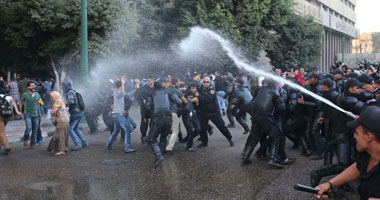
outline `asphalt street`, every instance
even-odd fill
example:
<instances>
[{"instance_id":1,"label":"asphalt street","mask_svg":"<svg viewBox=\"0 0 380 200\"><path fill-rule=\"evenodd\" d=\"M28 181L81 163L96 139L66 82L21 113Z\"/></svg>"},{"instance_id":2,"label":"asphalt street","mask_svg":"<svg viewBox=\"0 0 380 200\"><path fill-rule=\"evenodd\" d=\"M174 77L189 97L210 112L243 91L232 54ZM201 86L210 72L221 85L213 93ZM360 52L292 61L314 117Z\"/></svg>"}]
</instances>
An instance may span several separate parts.
<instances>
[{"instance_id":1,"label":"asphalt street","mask_svg":"<svg viewBox=\"0 0 380 200\"><path fill-rule=\"evenodd\" d=\"M158 199L264 199L312 199L310 194L296 191L292 188L295 183L310 185L310 180L309 176L312 169L322 165L322 160L316 161L300 155L300 150L291 149L289 141L286 150L289 156L297 158L296 164L287 166L281 170L270 168L266 161L261 161L252 156L253 164L245 166L239 166L240 157L247 135L242 135L243 129L239 126L230 129L235 141L235 146L230 147L227 141L215 127L214 133L209 139L209 147L198 149L196 153L184 152L185 144L177 143L174 149L175 155L164 155L165 159L160 169L152 169L153 155L148 147L140 143L140 132L137 128L132 134L132 146L138 150L134 153L123 153L123 144L115 143L116 150L110 151L104 148L110 132L100 132L95 135L85 134L90 146L74 152L68 152L65 156L57 157L50 154L46 150L50 138L45 138L45 143L37 149L24 148L21 143L12 144L12 152L9 156L0 155L0 200L11 199ZM137 108L133 107L132 116L138 123L140 118ZM358 195L348 193L349 199L358 199ZM200 143L195 139L194 147ZM73 146L71 139L69 145Z\"/></svg>"}]
</instances>

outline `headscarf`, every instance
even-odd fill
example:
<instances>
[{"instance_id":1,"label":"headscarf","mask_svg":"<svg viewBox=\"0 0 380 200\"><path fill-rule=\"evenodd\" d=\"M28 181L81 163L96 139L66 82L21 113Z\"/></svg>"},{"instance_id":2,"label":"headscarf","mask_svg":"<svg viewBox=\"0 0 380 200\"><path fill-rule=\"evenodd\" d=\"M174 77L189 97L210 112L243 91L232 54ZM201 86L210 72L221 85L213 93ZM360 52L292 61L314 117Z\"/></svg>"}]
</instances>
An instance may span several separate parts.
<instances>
[{"instance_id":1,"label":"headscarf","mask_svg":"<svg viewBox=\"0 0 380 200\"><path fill-rule=\"evenodd\" d=\"M61 100L62 98L60 94L56 91L54 91L50 93L50 96L52 96L54 102L58 101L56 100Z\"/></svg>"}]
</instances>

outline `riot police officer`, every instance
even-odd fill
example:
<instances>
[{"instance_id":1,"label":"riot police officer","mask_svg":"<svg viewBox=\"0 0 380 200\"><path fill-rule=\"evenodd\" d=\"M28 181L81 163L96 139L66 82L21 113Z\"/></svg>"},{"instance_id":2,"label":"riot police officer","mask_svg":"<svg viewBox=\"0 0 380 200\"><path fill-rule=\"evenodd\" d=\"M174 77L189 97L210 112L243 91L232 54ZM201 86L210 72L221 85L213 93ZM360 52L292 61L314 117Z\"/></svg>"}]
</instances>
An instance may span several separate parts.
<instances>
[{"instance_id":1,"label":"riot police officer","mask_svg":"<svg viewBox=\"0 0 380 200\"><path fill-rule=\"evenodd\" d=\"M244 82L242 79L238 79L236 85L237 87L234 92L232 101L231 102L230 109L232 110L237 107L238 111L235 116L237 121L242 125L244 129L244 133L242 134L246 134L250 132L250 129L247 124L243 118L243 116L245 116L248 112L250 115L250 105L252 98L252 96L250 92L247 88L242 86Z\"/></svg>"},{"instance_id":2,"label":"riot police officer","mask_svg":"<svg viewBox=\"0 0 380 200\"><path fill-rule=\"evenodd\" d=\"M340 70L336 70L334 73L334 77L336 84L336 91L340 94L342 94L344 90L344 86L345 82L344 77L343 79L344 72Z\"/></svg>"},{"instance_id":3,"label":"riot police officer","mask_svg":"<svg viewBox=\"0 0 380 200\"><path fill-rule=\"evenodd\" d=\"M335 150L337 158L338 164L328 164L318 169L311 172L311 185L314 187L318 185L322 177L333 175L342 172L352 162L352 158L355 156L351 150L350 141L352 146L353 137L352 139L353 130L348 128L345 124L353 119L341 112L334 112L337 113L333 117L333 136L334 140L329 142L330 144L335 143ZM338 106L345 110L349 111L357 115L360 113L365 104L358 99L358 97L360 94L363 84L359 82L356 78L352 78L346 82L345 91L340 97L338 101Z\"/></svg>"},{"instance_id":4,"label":"riot police officer","mask_svg":"<svg viewBox=\"0 0 380 200\"><path fill-rule=\"evenodd\" d=\"M264 80L263 85L258 91L255 97L251 108L252 110L252 128L244 149L242 155L241 165L249 164L251 162L249 159L250 156L255 147L262 138L268 135L271 140L270 159L268 164L275 167L279 168L283 168L279 154L280 145L281 139L280 131L278 125L275 120L273 114L275 110L280 112L285 110L285 105L283 100L279 94L276 90L272 81Z\"/></svg>"},{"instance_id":5,"label":"riot police officer","mask_svg":"<svg viewBox=\"0 0 380 200\"><path fill-rule=\"evenodd\" d=\"M171 130L172 122L172 113L170 107L170 101L174 101L176 105L181 105L182 102L175 93L170 93L167 89L167 80L162 79L155 82L154 85L154 90L152 94L147 97L146 104L146 111L152 109L153 118L153 122L151 134L149 136L149 143L156 158L153 163L153 167L155 168L159 167L161 163L164 159L161 153L164 151L167 144L167 137ZM160 136L160 141L158 145L157 141L158 136Z\"/></svg>"},{"instance_id":6,"label":"riot police officer","mask_svg":"<svg viewBox=\"0 0 380 200\"><path fill-rule=\"evenodd\" d=\"M201 139L202 143L197 148L207 147L208 143L207 128L208 130L208 121L210 120L216 125L219 130L226 138L229 142L230 146L234 145L231 134L225 125L220 113L218 103L217 101L215 87L211 86L209 77L204 77L202 82L202 86L199 91L195 96L198 98L201 111L201 115L200 119L201 125Z\"/></svg>"}]
</instances>

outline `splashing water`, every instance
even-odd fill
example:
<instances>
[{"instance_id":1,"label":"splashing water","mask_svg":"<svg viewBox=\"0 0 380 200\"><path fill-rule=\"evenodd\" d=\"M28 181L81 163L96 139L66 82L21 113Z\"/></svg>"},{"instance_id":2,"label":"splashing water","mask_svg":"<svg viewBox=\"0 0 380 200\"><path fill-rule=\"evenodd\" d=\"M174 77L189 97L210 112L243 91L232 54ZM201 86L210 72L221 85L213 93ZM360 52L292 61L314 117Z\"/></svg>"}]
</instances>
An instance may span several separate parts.
<instances>
[{"instance_id":1,"label":"splashing water","mask_svg":"<svg viewBox=\"0 0 380 200\"><path fill-rule=\"evenodd\" d=\"M216 33L208 29L199 27L193 27L189 36L180 43L180 47L184 54L192 54L196 52L206 53L205 46L208 40L212 39L218 41L231 60L232 60L239 69L252 73L258 76L262 76L285 84L291 87L299 90L306 94L311 96L316 99L344 113L353 118L357 117L353 113L346 111L324 98L302 87L283 78L267 72L261 70L251 64L251 65L244 61L245 59L242 55L238 53L230 42L222 37Z\"/></svg>"}]
</instances>

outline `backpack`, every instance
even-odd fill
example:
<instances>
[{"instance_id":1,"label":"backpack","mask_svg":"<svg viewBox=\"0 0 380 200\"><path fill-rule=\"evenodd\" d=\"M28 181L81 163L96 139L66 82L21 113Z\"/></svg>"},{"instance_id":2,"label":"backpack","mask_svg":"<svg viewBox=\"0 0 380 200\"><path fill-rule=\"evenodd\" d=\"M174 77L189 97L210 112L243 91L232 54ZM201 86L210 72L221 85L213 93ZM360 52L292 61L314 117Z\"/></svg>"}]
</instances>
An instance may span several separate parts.
<instances>
[{"instance_id":1,"label":"backpack","mask_svg":"<svg viewBox=\"0 0 380 200\"><path fill-rule=\"evenodd\" d=\"M80 111L84 111L85 109L85 105L82 95L78 92L74 90L71 90L75 92L77 99L78 106L80 110Z\"/></svg>"},{"instance_id":2,"label":"backpack","mask_svg":"<svg viewBox=\"0 0 380 200\"><path fill-rule=\"evenodd\" d=\"M0 97L0 116L4 118L7 118L12 116L12 109L10 103L6 100L6 96L5 95L2 97Z\"/></svg>"}]
</instances>

